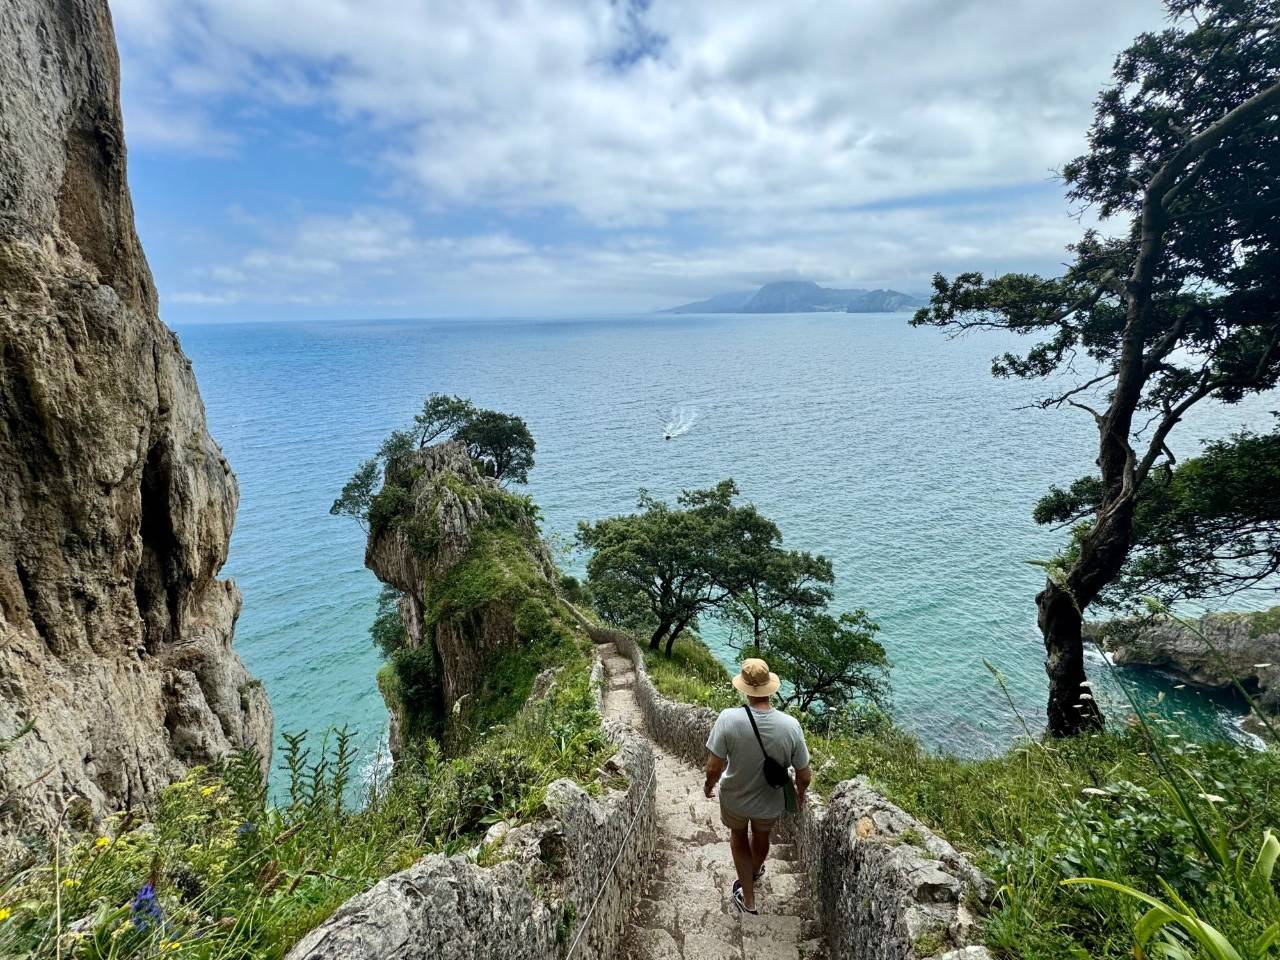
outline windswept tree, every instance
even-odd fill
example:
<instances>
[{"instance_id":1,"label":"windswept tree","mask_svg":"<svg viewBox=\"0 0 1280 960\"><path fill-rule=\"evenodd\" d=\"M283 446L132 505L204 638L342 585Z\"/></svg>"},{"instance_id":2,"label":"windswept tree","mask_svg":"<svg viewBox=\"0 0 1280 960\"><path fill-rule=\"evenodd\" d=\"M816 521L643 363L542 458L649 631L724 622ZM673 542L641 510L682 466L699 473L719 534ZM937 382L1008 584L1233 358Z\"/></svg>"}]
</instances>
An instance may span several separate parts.
<instances>
[{"instance_id":1,"label":"windswept tree","mask_svg":"<svg viewBox=\"0 0 1280 960\"><path fill-rule=\"evenodd\" d=\"M1260 586L1280 572L1280 431L1262 435L1245 432L1209 443L1201 454L1174 465L1165 463L1151 473L1137 500L1129 556L1116 579L1100 596L1097 602L1120 607L1130 598L1150 596L1167 603L1188 598L1223 597ZM1088 531L1088 519L1096 512L1103 492L1097 476L1081 477L1066 490L1055 488L1038 504L1035 516L1038 522L1066 524L1083 523L1081 535Z\"/></svg>"},{"instance_id":2,"label":"windswept tree","mask_svg":"<svg viewBox=\"0 0 1280 960\"><path fill-rule=\"evenodd\" d=\"M782 614L807 615L821 611L831 600L834 574L830 560L821 555L783 549L777 541L750 538L726 565L728 574L723 582L729 592L723 606L726 617L742 626L746 633L741 646L757 655L764 647L767 634Z\"/></svg>"},{"instance_id":3,"label":"windswept tree","mask_svg":"<svg viewBox=\"0 0 1280 960\"><path fill-rule=\"evenodd\" d=\"M879 628L862 609L836 616L825 613L785 613L774 616L765 653L773 669L787 681L781 703L815 715L835 715L858 703L884 710L889 700L888 659L885 649L875 638Z\"/></svg>"},{"instance_id":4,"label":"windswept tree","mask_svg":"<svg viewBox=\"0 0 1280 960\"><path fill-rule=\"evenodd\" d=\"M718 585L715 540L738 490L731 480L708 490L683 492L675 508L641 490L635 513L578 525L578 543L592 553L587 565L587 585L598 611L608 620L621 626L649 629L651 649L660 649L665 641L668 655L677 636L685 629L696 627L698 616L722 601L726 592Z\"/></svg>"},{"instance_id":5,"label":"windswept tree","mask_svg":"<svg viewBox=\"0 0 1280 960\"><path fill-rule=\"evenodd\" d=\"M1200 509L1223 514L1223 505L1203 487L1171 509L1158 503L1172 493L1173 430L1195 406L1210 402L1229 404L1275 387L1280 370L1280 3L1232 0L1197 3L1169 0L1170 27L1140 36L1117 59L1113 82L1098 98L1086 152L1063 168L1069 199L1123 225L1114 237L1086 230L1063 277L1048 279L1031 275L935 277L931 303L912 322L961 330L998 329L1039 338L1026 353L1002 355L992 365L995 375L1054 380L1039 406L1076 408L1094 420L1098 436L1096 471L1070 491L1052 491L1039 513L1045 520L1081 519L1071 545L1051 568L1037 602L1050 685L1047 722L1053 735L1070 735L1102 725L1085 678L1081 631L1084 612L1125 570L1140 519L1153 520L1152 537L1194 534ZM1213 488L1219 480L1201 475Z\"/></svg>"},{"instance_id":6,"label":"windswept tree","mask_svg":"<svg viewBox=\"0 0 1280 960\"><path fill-rule=\"evenodd\" d=\"M469 456L481 465L485 474L501 483L528 483L528 472L534 464L535 443L523 418L489 410L478 410L455 430L453 439L466 444Z\"/></svg>"},{"instance_id":7,"label":"windswept tree","mask_svg":"<svg viewBox=\"0 0 1280 960\"><path fill-rule=\"evenodd\" d=\"M535 443L523 419L499 412L477 408L467 399L434 393L426 399L411 428L392 431L373 456L361 463L352 477L343 487L330 509L330 514L353 518L367 529L387 504L388 495L394 492L386 489L387 465L434 442L453 439L465 444L470 458L478 464L483 474L502 483L512 482L527 483L529 470L533 467Z\"/></svg>"},{"instance_id":8,"label":"windswept tree","mask_svg":"<svg viewBox=\"0 0 1280 960\"><path fill-rule=\"evenodd\" d=\"M423 447L453 434L473 419L479 413L473 403L465 398L432 392L426 399L421 410L414 418L414 426L409 432L416 446Z\"/></svg>"}]
</instances>

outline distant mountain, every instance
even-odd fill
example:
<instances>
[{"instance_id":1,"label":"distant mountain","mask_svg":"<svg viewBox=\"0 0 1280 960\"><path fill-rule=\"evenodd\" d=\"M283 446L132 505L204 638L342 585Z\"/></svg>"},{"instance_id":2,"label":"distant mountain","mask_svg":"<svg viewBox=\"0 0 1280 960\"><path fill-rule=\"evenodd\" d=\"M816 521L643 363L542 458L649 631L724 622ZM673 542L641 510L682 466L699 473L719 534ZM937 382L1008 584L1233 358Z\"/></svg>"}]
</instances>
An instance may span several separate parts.
<instances>
[{"instance_id":1,"label":"distant mountain","mask_svg":"<svg viewBox=\"0 0 1280 960\"><path fill-rule=\"evenodd\" d=\"M754 292L720 294L709 299L672 308L661 312L677 314L692 313L782 313L805 312L846 312L851 313L894 312L923 306L921 299L893 290L878 289L874 290L826 288L810 281L780 281L767 284Z\"/></svg>"}]
</instances>

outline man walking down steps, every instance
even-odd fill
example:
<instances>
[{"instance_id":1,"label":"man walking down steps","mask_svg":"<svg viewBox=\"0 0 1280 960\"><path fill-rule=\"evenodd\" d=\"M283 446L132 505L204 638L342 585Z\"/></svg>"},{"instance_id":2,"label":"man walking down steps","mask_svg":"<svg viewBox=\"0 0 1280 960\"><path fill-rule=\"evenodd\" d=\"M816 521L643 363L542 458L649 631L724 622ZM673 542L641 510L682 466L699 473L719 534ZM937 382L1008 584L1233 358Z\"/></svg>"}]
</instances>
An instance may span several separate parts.
<instances>
[{"instance_id":1,"label":"man walking down steps","mask_svg":"<svg viewBox=\"0 0 1280 960\"><path fill-rule=\"evenodd\" d=\"M811 777L809 754L799 722L772 706L771 698L781 684L762 659L751 658L743 661L739 674L733 676L733 686L748 699L742 708L727 708L720 713L709 736L704 793L711 800L719 783L721 820L731 833L730 848L737 876L732 889L732 903L740 913L758 914L755 892L763 876L770 845L770 830L786 811L802 808ZM787 767L795 769L794 784Z\"/></svg>"}]
</instances>

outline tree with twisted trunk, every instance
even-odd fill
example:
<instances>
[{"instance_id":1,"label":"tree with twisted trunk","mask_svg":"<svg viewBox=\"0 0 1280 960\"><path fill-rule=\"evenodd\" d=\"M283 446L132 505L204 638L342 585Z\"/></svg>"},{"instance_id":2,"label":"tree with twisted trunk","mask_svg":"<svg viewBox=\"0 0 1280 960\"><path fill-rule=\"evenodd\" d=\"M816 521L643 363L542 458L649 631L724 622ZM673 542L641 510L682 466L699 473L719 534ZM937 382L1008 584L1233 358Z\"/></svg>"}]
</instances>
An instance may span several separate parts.
<instances>
[{"instance_id":1,"label":"tree with twisted trunk","mask_svg":"<svg viewBox=\"0 0 1280 960\"><path fill-rule=\"evenodd\" d=\"M1049 679L1048 725L1052 735L1071 735L1103 725L1083 668L1083 612L1121 575L1134 543L1136 512L1175 459L1169 444L1175 427L1198 403L1233 403L1276 386L1280 364L1280 3L1234 0L1194 3L1172 0L1166 29L1141 35L1117 58L1113 83L1099 95L1086 153L1063 168L1069 200L1096 210L1104 223L1128 220L1114 236L1089 229L1071 250L1072 260L1063 276L961 274L952 281L936 275L932 300L911 322L956 330L996 329L1040 337L1024 354L1007 353L993 361L995 375L1070 381L1037 402L1040 408L1071 406L1093 418L1099 438L1089 508L1067 550L1050 565L1046 582L1036 599Z\"/></svg>"}]
</instances>

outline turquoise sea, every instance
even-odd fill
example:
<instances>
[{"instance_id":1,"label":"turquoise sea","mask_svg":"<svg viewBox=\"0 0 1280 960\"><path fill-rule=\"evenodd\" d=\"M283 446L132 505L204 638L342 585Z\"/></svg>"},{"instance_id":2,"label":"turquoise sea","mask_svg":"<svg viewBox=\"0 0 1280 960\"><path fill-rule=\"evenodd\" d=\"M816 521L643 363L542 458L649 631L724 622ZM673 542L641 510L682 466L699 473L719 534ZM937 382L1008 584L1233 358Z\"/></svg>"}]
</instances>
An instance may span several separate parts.
<instances>
[{"instance_id":1,"label":"turquoise sea","mask_svg":"<svg viewBox=\"0 0 1280 960\"><path fill-rule=\"evenodd\" d=\"M1033 599L1042 575L1026 561L1051 556L1064 536L1034 525L1030 508L1049 484L1073 480L1092 461L1093 427L1083 413L1017 409L1040 394L1044 386L992 379L989 359L1018 341L986 334L951 340L937 330L911 329L906 315L803 314L756 316L641 316L594 319L373 321L185 326L178 331L196 370L212 431L240 479L241 504L227 568L245 593L236 647L271 695L279 731L350 725L371 757L384 733L385 712L373 680L379 660L366 634L379 584L363 566L363 536L355 524L327 511L342 483L390 430L407 422L428 392L458 393L526 419L538 445L529 491L543 509L546 535L568 549L577 521L629 510L641 486L663 497L732 476L748 498L779 523L789 546L825 553L836 563L838 604L868 608L892 657L895 716L931 745L970 755L1000 748L1020 732L1022 723L995 686L984 657L1005 675L1014 705L1033 729L1042 724L1045 683ZM1194 453L1201 437L1269 423L1276 397L1207 412L1179 426L1172 446L1180 456ZM1211 728L1233 708L1154 677L1134 675L1144 698L1165 690L1168 706ZM681 408L689 430L668 443L662 433L675 408ZM568 552L561 563L578 573L583 559ZM723 634L711 627L706 634L727 655ZM1098 695L1116 703L1119 693L1106 682Z\"/></svg>"}]
</instances>

